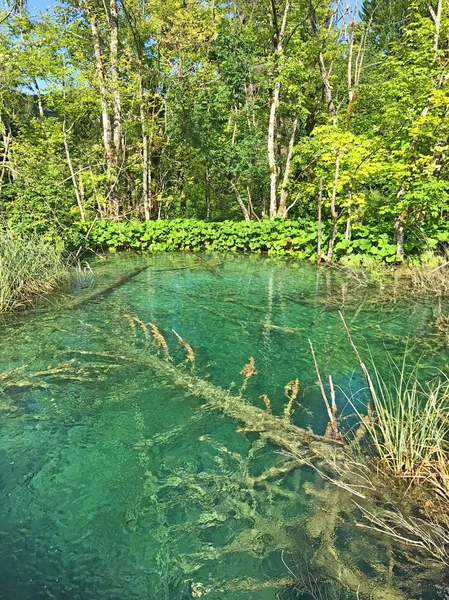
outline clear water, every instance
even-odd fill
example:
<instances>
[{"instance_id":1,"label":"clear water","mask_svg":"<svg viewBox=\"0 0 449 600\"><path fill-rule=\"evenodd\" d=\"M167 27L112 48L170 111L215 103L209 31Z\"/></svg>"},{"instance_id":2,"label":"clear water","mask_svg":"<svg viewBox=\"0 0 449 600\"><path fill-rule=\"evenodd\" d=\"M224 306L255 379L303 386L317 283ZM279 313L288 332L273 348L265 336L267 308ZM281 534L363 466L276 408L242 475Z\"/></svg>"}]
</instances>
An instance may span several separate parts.
<instances>
[{"instance_id":1,"label":"clear water","mask_svg":"<svg viewBox=\"0 0 449 600\"><path fill-rule=\"evenodd\" d=\"M215 600L274 600L278 598L356 598L356 591L339 588L337 571L326 567L326 545L331 544L376 587L384 585L390 559L377 537L342 523L327 541L325 520L332 517L316 508L328 497L340 501L336 489L317 481L313 472L300 468L263 486L250 485L249 479L286 460L273 447L259 443L257 435L237 432L238 424L215 411L142 363L100 356L155 353L138 330L133 331L126 314L157 325L166 338L175 363L183 363L186 353L172 329L190 343L196 354L195 373L218 386L238 392L243 380L240 370L252 355L258 374L250 379L244 396L263 409L262 394L269 394L274 413L281 415L285 404L284 385L298 376L301 388L292 422L324 432L325 416L307 341L312 339L323 376L332 375L336 384L349 391L363 386L339 320L338 309L342 309L360 347L368 344L379 365L386 364L388 355L401 356L406 346L427 364L445 368L449 355L432 322L447 308L435 300L412 299L378 307L373 291L360 288L337 273L316 270L309 265L259 258L170 254L145 257L116 256L94 263L94 288L83 289L76 285L70 296L51 299L28 313L5 317L2 324L0 373L23 367L15 375L17 382L0 395L0 598L10 600L54 598L60 600L174 600L203 596ZM399 557L387 578L394 589L405 590L403 597L444 597L444 571L422 572L413 593L408 586L409 574ZM148 268L104 294L94 294L112 281L143 266ZM299 591L292 584L296 578L306 579L317 595ZM312 483L323 495L319 497L310 491Z\"/></svg>"}]
</instances>

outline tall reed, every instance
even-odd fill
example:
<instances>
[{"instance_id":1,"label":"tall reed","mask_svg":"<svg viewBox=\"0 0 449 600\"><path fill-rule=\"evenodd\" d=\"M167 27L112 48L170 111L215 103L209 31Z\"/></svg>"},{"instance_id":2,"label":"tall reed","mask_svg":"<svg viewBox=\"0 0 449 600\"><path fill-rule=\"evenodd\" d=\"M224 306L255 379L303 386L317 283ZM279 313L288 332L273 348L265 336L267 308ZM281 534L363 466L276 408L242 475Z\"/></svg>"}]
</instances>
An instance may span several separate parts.
<instances>
[{"instance_id":1,"label":"tall reed","mask_svg":"<svg viewBox=\"0 0 449 600\"><path fill-rule=\"evenodd\" d=\"M69 271L67 266L64 262L60 252L49 242L36 235L30 236L14 236L8 232L0 231L0 313L32 303L38 298L57 288L69 279Z\"/></svg>"},{"instance_id":2,"label":"tall reed","mask_svg":"<svg viewBox=\"0 0 449 600\"><path fill-rule=\"evenodd\" d=\"M387 378L383 377L373 361L370 370L372 384L369 388L374 410L370 418L364 418L363 422L381 460L395 475L409 479L414 483L430 482L442 496L449 499L449 379L441 372L431 378L416 365L408 369L405 356L398 366L390 356L390 372Z\"/></svg>"}]
</instances>

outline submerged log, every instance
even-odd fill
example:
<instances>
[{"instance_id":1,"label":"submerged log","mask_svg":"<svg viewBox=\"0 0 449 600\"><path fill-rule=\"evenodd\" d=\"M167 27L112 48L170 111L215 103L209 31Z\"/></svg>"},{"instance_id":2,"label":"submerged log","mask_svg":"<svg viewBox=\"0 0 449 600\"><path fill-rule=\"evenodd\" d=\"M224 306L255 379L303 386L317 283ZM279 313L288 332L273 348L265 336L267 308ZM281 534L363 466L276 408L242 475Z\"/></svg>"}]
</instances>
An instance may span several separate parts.
<instances>
[{"instance_id":1,"label":"submerged log","mask_svg":"<svg viewBox=\"0 0 449 600\"><path fill-rule=\"evenodd\" d=\"M150 269L151 265L145 265L135 269L130 272L123 275L109 284L99 289L94 290L90 293L82 297L76 299L71 303L70 307L75 308L83 305L99 297L108 295L136 277L144 271ZM153 272L160 272L173 271L188 270L202 268L206 269L210 271L214 271L214 267L220 266L222 262L217 262L205 267L202 263L176 267L169 267L152 269Z\"/></svg>"},{"instance_id":2,"label":"submerged log","mask_svg":"<svg viewBox=\"0 0 449 600\"><path fill-rule=\"evenodd\" d=\"M99 289L94 290L90 293L82 297L76 299L70 304L70 308L76 308L85 304L99 297L108 295L118 289L141 273L149 268L149 265L145 265L133 270L129 273L127 273L106 286Z\"/></svg>"},{"instance_id":3,"label":"submerged log","mask_svg":"<svg viewBox=\"0 0 449 600\"><path fill-rule=\"evenodd\" d=\"M220 411L242 425L243 430L258 433L264 442L270 442L289 456L291 462L274 468L257 478L248 477L248 485L252 488L265 485L268 479L281 477L296 466L307 465L314 468L321 478L331 484L323 490L318 486L310 491L312 508L307 527L309 538L314 539L314 551L313 562L327 578L339 580L342 585L361 598L370 598L374 600L404 600L409 596L396 586L394 581L384 573L382 565L372 565L376 572L376 578L368 577L353 561L353 557L348 550L339 550L335 545L336 530L349 518L353 526L364 517L363 510L351 499L355 497L374 510L378 507L396 502L395 493L369 464L355 456L342 439L318 435L290 423L288 419L278 417L252 404L240 394L232 393L201 378L183 365L177 366L170 360L151 353L150 347L143 350L129 344L125 336L119 352L92 352L84 350L71 350L69 355L95 359L105 359L115 364L119 363L139 365L187 392L189 396L205 401L206 406ZM384 546L391 552L392 544L401 545L401 539L392 540L378 532ZM216 558L236 549L239 544L216 550ZM430 568L440 569L434 560L423 558L421 562ZM196 558L203 560L213 559L209 552Z\"/></svg>"},{"instance_id":4,"label":"submerged log","mask_svg":"<svg viewBox=\"0 0 449 600\"><path fill-rule=\"evenodd\" d=\"M139 363L148 367L159 376L168 378L173 384L188 391L190 395L205 400L209 406L219 410L229 417L243 424L247 430L263 434L266 439L284 450L299 453L310 447L313 443L317 444L312 454L323 458L318 446L324 445L344 447L343 441L321 436L292 424L288 420L279 418L262 409L255 406L241 396L219 387L189 372L184 368L175 365L170 361L152 355L136 356L134 349L125 355L77 350L70 350L70 355L79 355L96 357L122 361Z\"/></svg>"}]
</instances>

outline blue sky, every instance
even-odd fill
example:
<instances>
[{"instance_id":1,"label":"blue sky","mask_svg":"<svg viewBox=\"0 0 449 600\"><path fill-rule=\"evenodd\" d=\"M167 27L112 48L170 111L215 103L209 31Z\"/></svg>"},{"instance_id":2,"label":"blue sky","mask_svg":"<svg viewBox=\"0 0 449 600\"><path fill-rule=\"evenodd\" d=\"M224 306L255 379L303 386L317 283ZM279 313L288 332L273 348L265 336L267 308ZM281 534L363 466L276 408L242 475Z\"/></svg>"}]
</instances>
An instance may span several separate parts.
<instances>
[{"instance_id":1,"label":"blue sky","mask_svg":"<svg viewBox=\"0 0 449 600\"><path fill-rule=\"evenodd\" d=\"M28 1L28 5L29 11L33 14L35 14L43 10L44 10L53 4L56 4L56 2L52 2L48 0L30 0Z\"/></svg>"}]
</instances>

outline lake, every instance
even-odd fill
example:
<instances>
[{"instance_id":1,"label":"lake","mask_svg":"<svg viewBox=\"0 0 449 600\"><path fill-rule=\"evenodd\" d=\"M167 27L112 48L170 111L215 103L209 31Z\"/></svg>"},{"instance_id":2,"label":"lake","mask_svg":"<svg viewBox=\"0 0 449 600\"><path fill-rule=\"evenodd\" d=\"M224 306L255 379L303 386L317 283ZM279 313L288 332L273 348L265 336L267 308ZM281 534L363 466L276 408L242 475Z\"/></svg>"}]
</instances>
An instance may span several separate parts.
<instances>
[{"instance_id":1,"label":"lake","mask_svg":"<svg viewBox=\"0 0 449 600\"><path fill-rule=\"evenodd\" d=\"M418 297L394 300L394 291L381 301L379 292L336 270L317 269L309 264L259 257L177 254L141 256L119 255L93 261L94 281L89 289L75 284L72 294L51 297L31 311L3 317L0 373L12 372L0 397L0 532L0 598L7 600L116 600L173 600L202 597L214 600L261 600L323 598L448 598L449 580L444 567L424 565L417 551L415 565L399 546L387 545L381 535L357 527L352 516L338 509L343 493L306 466L265 478L267 470L281 467L287 458L256 432L242 431L240 424L185 388L162 368L165 352L170 352L170 365L235 395L265 411L266 394L273 414L282 418L288 399L284 386L299 378L299 391L289 418L296 425L323 435L327 420L308 343L311 339L324 382L331 374L337 391L337 403L350 424L353 409L347 399L365 386L337 312L341 310L362 353L371 353L379 369L387 370L390 358L401 359L406 349L410 360L446 370L449 356L446 339L433 324L440 314L449 314L449 307L437 299ZM246 379L241 372L252 356L256 373ZM353 397L353 404L363 411L364 391ZM153 331L160 332L168 345L159 349ZM194 354L194 364L188 360L189 346Z\"/></svg>"}]
</instances>

